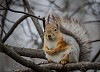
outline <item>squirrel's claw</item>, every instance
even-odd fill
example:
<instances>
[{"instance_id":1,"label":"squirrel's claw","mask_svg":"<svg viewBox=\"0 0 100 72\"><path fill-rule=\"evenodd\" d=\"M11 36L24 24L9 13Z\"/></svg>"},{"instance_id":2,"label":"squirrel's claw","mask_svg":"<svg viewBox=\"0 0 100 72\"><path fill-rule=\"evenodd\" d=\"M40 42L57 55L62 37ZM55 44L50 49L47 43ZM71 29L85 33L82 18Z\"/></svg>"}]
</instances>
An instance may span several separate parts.
<instances>
[{"instance_id":1,"label":"squirrel's claw","mask_svg":"<svg viewBox=\"0 0 100 72\"><path fill-rule=\"evenodd\" d=\"M69 61L63 59L63 60L60 61L60 63L64 65L65 64Z\"/></svg>"}]
</instances>

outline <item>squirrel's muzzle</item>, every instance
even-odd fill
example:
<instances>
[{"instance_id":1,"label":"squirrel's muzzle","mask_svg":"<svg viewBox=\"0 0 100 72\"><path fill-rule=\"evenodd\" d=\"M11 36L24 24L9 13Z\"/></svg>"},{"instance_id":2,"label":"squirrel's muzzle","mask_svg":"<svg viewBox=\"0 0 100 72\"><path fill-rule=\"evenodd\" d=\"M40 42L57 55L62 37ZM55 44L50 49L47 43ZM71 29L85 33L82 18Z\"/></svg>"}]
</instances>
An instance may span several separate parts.
<instances>
[{"instance_id":1,"label":"squirrel's muzzle","mask_svg":"<svg viewBox=\"0 0 100 72\"><path fill-rule=\"evenodd\" d=\"M48 38L52 37L50 36L52 35L48 35Z\"/></svg>"}]
</instances>

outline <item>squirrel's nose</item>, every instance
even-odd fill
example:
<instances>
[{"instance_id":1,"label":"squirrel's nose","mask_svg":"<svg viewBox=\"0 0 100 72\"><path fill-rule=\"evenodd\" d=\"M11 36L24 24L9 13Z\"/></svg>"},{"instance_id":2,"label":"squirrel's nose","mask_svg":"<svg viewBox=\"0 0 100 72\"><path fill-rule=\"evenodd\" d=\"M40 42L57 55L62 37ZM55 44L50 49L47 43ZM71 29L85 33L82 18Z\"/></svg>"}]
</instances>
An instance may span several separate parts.
<instances>
[{"instance_id":1,"label":"squirrel's nose","mask_svg":"<svg viewBox=\"0 0 100 72\"><path fill-rule=\"evenodd\" d=\"M52 35L48 35L49 39L51 36Z\"/></svg>"}]
</instances>

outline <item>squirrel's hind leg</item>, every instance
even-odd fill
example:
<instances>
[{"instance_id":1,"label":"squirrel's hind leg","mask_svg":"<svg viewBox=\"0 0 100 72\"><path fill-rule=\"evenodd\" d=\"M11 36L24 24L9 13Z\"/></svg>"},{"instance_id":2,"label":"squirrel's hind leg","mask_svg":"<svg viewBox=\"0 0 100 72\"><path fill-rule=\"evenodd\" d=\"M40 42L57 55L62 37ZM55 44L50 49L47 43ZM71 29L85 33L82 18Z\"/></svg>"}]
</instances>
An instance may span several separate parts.
<instances>
[{"instance_id":1,"label":"squirrel's hind leg","mask_svg":"<svg viewBox=\"0 0 100 72\"><path fill-rule=\"evenodd\" d=\"M69 59L69 55L67 54L65 54L63 58L60 62L62 64L66 64L67 63Z\"/></svg>"}]
</instances>

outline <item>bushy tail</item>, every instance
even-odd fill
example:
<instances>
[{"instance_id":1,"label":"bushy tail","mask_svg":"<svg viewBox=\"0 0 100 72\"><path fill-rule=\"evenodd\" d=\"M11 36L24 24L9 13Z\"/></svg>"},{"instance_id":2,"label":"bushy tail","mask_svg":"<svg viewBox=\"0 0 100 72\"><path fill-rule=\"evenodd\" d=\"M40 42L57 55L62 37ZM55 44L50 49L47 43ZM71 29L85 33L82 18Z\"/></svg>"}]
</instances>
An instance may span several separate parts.
<instances>
[{"instance_id":1,"label":"bushy tail","mask_svg":"<svg viewBox=\"0 0 100 72\"><path fill-rule=\"evenodd\" d=\"M76 20L71 20L70 18L66 18L68 19L62 21L61 24L61 29L63 33L68 34L73 37L74 37L77 42L78 43L80 48L80 52L79 61L90 61L91 47L90 41L88 33L83 25L81 24Z\"/></svg>"},{"instance_id":2,"label":"bushy tail","mask_svg":"<svg viewBox=\"0 0 100 72\"><path fill-rule=\"evenodd\" d=\"M87 32L84 26L85 25L80 24L77 20L74 20L70 18L61 19L63 18L59 17L60 16L55 13L49 15L53 17L50 19L54 19L52 20L59 25L60 25L61 29L61 31L65 34L72 36L74 39L75 37L75 39L79 45L80 49L80 52L79 61L90 61L90 60L91 46L88 33Z\"/></svg>"}]
</instances>

